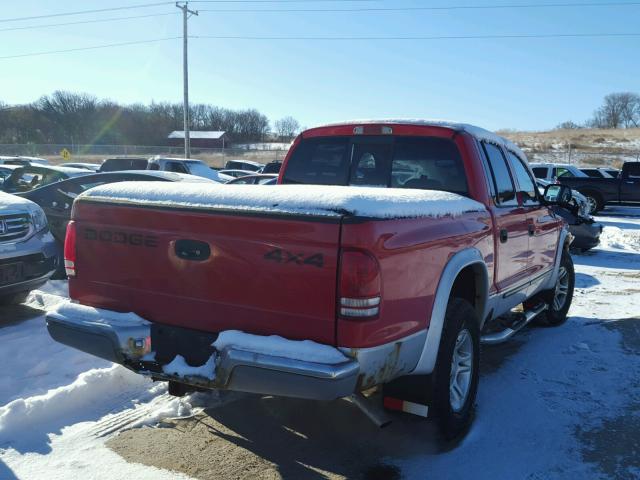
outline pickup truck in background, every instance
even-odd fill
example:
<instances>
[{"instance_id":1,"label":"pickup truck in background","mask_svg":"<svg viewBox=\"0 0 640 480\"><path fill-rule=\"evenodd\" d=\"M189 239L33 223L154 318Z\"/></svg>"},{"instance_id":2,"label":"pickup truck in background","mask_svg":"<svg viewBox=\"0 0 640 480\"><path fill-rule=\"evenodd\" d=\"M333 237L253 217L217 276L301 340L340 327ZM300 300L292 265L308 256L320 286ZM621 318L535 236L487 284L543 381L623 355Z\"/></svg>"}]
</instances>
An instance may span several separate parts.
<instances>
[{"instance_id":1,"label":"pickup truck in background","mask_svg":"<svg viewBox=\"0 0 640 480\"><path fill-rule=\"evenodd\" d=\"M601 211L608 204L632 204L640 205L640 162L626 162L623 166L621 172L617 178L567 177L562 176L557 179L560 183L578 191L586 197L589 204L591 214Z\"/></svg>"},{"instance_id":2,"label":"pickup truck in background","mask_svg":"<svg viewBox=\"0 0 640 480\"><path fill-rule=\"evenodd\" d=\"M563 185L549 185L541 196L521 150L501 137L469 125L423 121L381 121L338 124L307 130L298 136L283 163L277 186L259 186L121 183L93 188L76 198L65 242L65 262L72 301L47 312L48 331L55 340L117 363L156 380L169 381L169 393L182 394L192 388L212 388L321 400L350 397L365 411L373 407L361 393L378 385L385 389L385 406L398 402L406 411L434 414L445 437L461 435L471 422L479 377L479 344L504 342L531 321L557 326L565 322L573 295L574 275L566 226L549 206L568 202L572 191Z\"/></svg>"}]
</instances>

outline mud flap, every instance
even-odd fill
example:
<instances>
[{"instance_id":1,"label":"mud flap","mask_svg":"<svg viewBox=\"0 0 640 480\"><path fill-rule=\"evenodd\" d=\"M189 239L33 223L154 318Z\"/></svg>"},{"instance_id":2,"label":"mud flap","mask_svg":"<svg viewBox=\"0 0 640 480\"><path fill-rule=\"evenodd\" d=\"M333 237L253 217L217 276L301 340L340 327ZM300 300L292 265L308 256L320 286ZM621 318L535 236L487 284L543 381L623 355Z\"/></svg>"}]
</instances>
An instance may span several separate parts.
<instances>
[{"instance_id":1,"label":"mud flap","mask_svg":"<svg viewBox=\"0 0 640 480\"><path fill-rule=\"evenodd\" d=\"M396 379L388 383L383 386L383 405L386 410L399 411L427 418L429 415L429 408L432 403L433 392L431 375L416 375L414 376L404 376Z\"/></svg>"}]
</instances>

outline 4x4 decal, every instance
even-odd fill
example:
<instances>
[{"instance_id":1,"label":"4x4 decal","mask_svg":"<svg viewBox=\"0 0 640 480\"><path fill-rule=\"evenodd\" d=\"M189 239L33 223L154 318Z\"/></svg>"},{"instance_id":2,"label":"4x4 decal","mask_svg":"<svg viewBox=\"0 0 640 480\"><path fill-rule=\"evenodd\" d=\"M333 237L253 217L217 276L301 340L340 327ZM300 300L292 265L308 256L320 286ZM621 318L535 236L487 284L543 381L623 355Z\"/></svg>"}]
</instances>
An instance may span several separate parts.
<instances>
[{"instance_id":1,"label":"4x4 decal","mask_svg":"<svg viewBox=\"0 0 640 480\"><path fill-rule=\"evenodd\" d=\"M298 265L308 265L320 268L324 267L324 258L323 254L318 253L308 256L302 252L297 254L281 249L275 249L268 252L264 255L264 259L267 260L282 264L288 264L292 263Z\"/></svg>"}]
</instances>

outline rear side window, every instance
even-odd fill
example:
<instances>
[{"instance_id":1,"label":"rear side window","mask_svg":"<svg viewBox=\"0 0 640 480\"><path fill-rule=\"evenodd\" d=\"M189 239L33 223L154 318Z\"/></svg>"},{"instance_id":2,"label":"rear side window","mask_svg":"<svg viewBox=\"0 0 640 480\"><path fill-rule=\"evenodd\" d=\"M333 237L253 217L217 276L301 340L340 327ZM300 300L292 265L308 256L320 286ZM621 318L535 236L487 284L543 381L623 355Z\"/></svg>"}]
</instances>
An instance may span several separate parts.
<instances>
[{"instance_id":1,"label":"rear side window","mask_svg":"<svg viewBox=\"0 0 640 480\"><path fill-rule=\"evenodd\" d=\"M627 177L630 178L636 179L640 179L640 163L631 163L627 165L626 173L627 171Z\"/></svg>"},{"instance_id":2,"label":"rear side window","mask_svg":"<svg viewBox=\"0 0 640 480\"><path fill-rule=\"evenodd\" d=\"M176 162L168 162L167 165L167 171L178 173L180 173L187 174L188 172L186 168L183 164Z\"/></svg>"},{"instance_id":3,"label":"rear side window","mask_svg":"<svg viewBox=\"0 0 640 480\"><path fill-rule=\"evenodd\" d=\"M508 206L517 205L515 190L511 176L501 149L494 145L487 143L482 143L488 159L497 194L496 203L503 206Z\"/></svg>"},{"instance_id":4,"label":"rear side window","mask_svg":"<svg viewBox=\"0 0 640 480\"><path fill-rule=\"evenodd\" d=\"M536 178L545 179L547 178L547 171L548 171L547 167L536 167L532 169L532 170Z\"/></svg>"},{"instance_id":5,"label":"rear side window","mask_svg":"<svg viewBox=\"0 0 640 480\"><path fill-rule=\"evenodd\" d=\"M328 137L303 140L293 153L288 162L283 180L286 183L329 184L441 190L465 195L469 192L462 159L454 142L448 139L433 137L368 137Z\"/></svg>"},{"instance_id":6,"label":"rear side window","mask_svg":"<svg viewBox=\"0 0 640 480\"><path fill-rule=\"evenodd\" d=\"M521 192L524 204L538 204L538 198L534 182L528 170L520 158L515 155L511 152L508 152L509 161L510 161L518 183L519 189L518 191Z\"/></svg>"}]
</instances>

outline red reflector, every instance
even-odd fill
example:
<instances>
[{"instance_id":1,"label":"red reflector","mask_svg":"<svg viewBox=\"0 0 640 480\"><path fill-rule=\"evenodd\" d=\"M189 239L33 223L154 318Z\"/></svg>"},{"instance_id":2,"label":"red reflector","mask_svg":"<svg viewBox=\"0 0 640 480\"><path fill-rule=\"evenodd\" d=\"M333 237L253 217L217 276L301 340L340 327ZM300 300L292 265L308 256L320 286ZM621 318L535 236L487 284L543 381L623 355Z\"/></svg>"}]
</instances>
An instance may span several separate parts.
<instances>
[{"instance_id":1,"label":"red reflector","mask_svg":"<svg viewBox=\"0 0 640 480\"><path fill-rule=\"evenodd\" d=\"M74 221L70 221L67 226L65 241L64 246L64 253L65 269L68 276L75 276L76 272L76 225Z\"/></svg>"}]
</instances>

